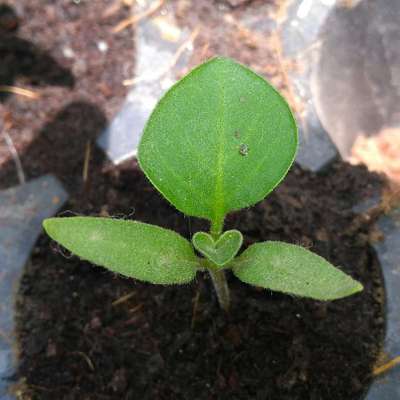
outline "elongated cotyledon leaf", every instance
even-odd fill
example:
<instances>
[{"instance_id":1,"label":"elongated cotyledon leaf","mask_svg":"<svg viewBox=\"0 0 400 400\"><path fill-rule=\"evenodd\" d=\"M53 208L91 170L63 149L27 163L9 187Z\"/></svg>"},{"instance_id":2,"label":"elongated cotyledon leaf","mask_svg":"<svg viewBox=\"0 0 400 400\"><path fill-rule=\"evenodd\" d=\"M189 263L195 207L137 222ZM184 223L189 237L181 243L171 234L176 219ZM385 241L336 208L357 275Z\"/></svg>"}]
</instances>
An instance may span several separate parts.
<instances>
[{"instance_id":1,"label":"elongated cotyledon leaf","mask_svg":"<svg viewBox=\"0 0 400 400\"><path fill-rule=\"evenodd\" d=\"M252 245L242 253L240 257L233 261L233 272L243 282L273 290L321 300L333 300L351 295L362 290L362 285L318 255L300 246L279 242L270 241Z\"/></svg>"},{"instance_id":2,"label":"elongated cotyledon leaf","mask_svg":"<svg viewBox=\"0 0 400 400\"><path fill-rule=\"evenodd\" d=\"M159 284L177 284L189 282L194 279L199 263L190 243L175 232L155 226L135 221L128 221L109 218L87 217L70 217L66 218L54 218L46 219L43 224L45 230L50 237L75 254L84 259L118 273L144 281Z\"/></svg>"},{"instance_id":3,"label":"elongated cotyledon leaf","mask_svg":"<svg viewBox=\"0 0 400 400\"><path fill-rule=\"evenodd\" d=\"M189 215L205 218L212 221L220 221L228 212L246 207L263 199L283 179L292 163L297 149L297 128L291 112L285 100L267 81L247 68L230 59L217 57L197 67L168 91L155 108L144 130L138 151L138 158L141 167L154 186L179 210Z\"/></svg>"}]
</instances>

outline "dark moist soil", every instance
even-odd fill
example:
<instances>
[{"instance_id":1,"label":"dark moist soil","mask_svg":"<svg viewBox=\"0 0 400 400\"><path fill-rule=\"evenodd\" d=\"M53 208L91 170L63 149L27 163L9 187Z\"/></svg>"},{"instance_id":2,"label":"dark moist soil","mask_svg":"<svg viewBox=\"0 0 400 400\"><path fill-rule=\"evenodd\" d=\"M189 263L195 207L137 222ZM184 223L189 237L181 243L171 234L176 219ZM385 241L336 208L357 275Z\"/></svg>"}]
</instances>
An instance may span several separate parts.
<instances>
[{"instance_id":1,"label":"dark moist soil","mask_svg":"<svg viewBox=\"0 0 400 400\"><path fill-rule=\"evenodd\" d=\"M38 139L51 147L53 139L60 132L50 131L43 135L43 127L63 118L64 113L75 113L81 108L86 117L82 122L87 125L93 120L98 121L92 129L91 138L96 137L105 126L107 121L115 115L121 106L129 89L123 85L123 80L132 78L134 74L134 33L130 27L116 34L112 31L115 26L130 15L130 7L123 6L123 2L107 0L59 0L55 1L33 0L10 0L6 2L0 1L0 86L11 85L30 90L38 96L34 99L0 91L0 130L2 130L2 120L6 120L5 127L22 159L22 165L28 178L36 174L31 169L49 154L43 154L36 146ZM0 188L19 183L14 171L14 164L10 161L10 150L0 136ZM33 153L32 162L25 160L25 153ZM82 147L86 146L86 141L82 139ZM82 138L90 139L83 132ZM79 157L85 152L79 151Z\"/></svg>"},{"instance_id":2,"label":"dark moist soil","mask_svg":"<svg viewBox=\"0 0 400 400\"><path fill-rule=\"evenodd\" d=\"M381 186L381 180L364 169L337 162L321 177L294 167L283 184L264 203L228 217L227 227L241 229L247 245L260 240L280 240L304 245L332 261L366 285L363 293L329 304L287 296L246 286L229 276L232 293L232 313L226 316L220 311L208 277L199 275L193 284L181 287L158 287L124 279L73 257L69 258L44 236L39 239L19 290L18 323L21 357L19 398L24 400L191 399L352 400L360 398L370 381L371 369L380 348L384 332L382 278L368 240L376 236L370 220L354 216L352 207ZM203 222L183 217L155 192L132 161L115 169L93 144L123 101L127 90L121 82L133 76L133 32L128 29L115 36L111 29L129 14L129 9L105 0L44 2L40 0L17 0L8 3L19 18L17 25L7 16L7 33L0 25L0 84L21 86L33 90L41 96L35 100L3 93L0 99L1 119L9 112L7 129L20 156L28 180L48 172L55 174L71 196L65 210L81 214L132 218L174 229L189 238L197 230L208 228ZM172 4L179 23L192 29L201 24L202 28L195 42L191 66L217 53L232 56L269 78L287 97L293 108L297 109L288 86L280 56L280 44L272 33L280 2L222 0L214 2L174 0ZM3 143L0 147L0 189L12 186L19 182L7 147ZM81 178L87 145L92 144L88 180ZM106 42L108 50L103 54L98 42Z\"/></svg>"},{"instance_id":3,"label":"dark moist soil","mask_svg":"<svg viewBox=\"0 0 400 400\"><path fill-rule=\"evenodd\" d=\"M294 110L300 111L300 107L293 94L288 83L288 72L302 67L297 65L292 60L284 59L279 33L279 24L285 18L288 1L284 0L230 0L198 1L173 0L174 13L178 22L181 26L193 31L200 26L200 31L194 43L195 50L192 54L189 64L189 68L195 66L213 56L220 55L231 57L248 66L261 75L266 76L269 80L284 96Z\"/></svg>"},{"instance_id":4,"label":"dark moist soil","mask_svg":"<svg viewBox=\"0 0 400 400\"><path fill-rule=\"evenodd\" d=\"M361 223L351 210L355 203L380 186L380 179L363 168L337 162L323 176L306 172L295 166L281 186L264 201L252 208L228 217L227 228L241 229L247 245L255 241L278 240L305 245L326 258L363 283L365 291L349 298L327 303L303 299L246 286L229 274L233 309L228 316L220 310L208 278L200 274L192 285L167 287L149 285L120 277L73 257L64 257L60 249L45 236L40 237L21 283L18 310L18 334L21 346L21 364L19 375L24 383L23 399L80 399L197 399L350 400L361 398L371 379L371 370L382 343L384 332L384 296L379 266L368 242L374 230L366 223ZM68 209L94 215L118 215L156 224L176 230L187 237L205 227L202 221L185 218L171 207L150 185L132 161L117 169L92 176L92 185L80 194L76 190Z\"/></svg>"}]
</instances>

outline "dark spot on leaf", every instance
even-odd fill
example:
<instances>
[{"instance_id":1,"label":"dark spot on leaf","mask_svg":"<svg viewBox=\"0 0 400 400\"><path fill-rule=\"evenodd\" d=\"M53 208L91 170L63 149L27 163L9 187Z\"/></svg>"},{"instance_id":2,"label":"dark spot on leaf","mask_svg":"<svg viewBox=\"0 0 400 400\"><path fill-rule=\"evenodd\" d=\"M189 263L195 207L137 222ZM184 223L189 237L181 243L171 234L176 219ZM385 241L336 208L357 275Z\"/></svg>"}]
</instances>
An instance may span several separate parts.
<instances>
[{"instance_id":1,"label":"dark spot on leaf","mask_svg":"<svg viewBox=\"0 0 400 400\"><path fill-rule=\"evenodd\" d=\"M240 134L239 130L236 130L234 134L234 137L238 139L240 138Z\"/></svg>"},{"instance_id":2,"label":"dark spot on leaf","mask_svg":"<svg viewBox=\"0 0 400 400\"><path fill-rule=\"evenodd\" d=\"M243 156L247 156L249 151L249 149L248 145L244 144L241 144L239 147L239 154Z\"/></svg>"}]
</instances>

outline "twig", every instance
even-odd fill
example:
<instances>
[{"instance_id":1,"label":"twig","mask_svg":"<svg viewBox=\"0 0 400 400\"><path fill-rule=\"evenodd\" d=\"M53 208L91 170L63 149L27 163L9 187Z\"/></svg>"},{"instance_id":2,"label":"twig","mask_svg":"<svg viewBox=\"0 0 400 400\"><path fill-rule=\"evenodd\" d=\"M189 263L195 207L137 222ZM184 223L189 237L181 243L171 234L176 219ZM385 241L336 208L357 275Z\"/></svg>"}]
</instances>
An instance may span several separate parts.
<instances>
[{"instance_id":1,"label":"twig","mask_svg":"<svg viewBox=\"0 0 400 400\"><path fill-rule=\"evenodd\" d=\"M200 293L200 289L198 289L194 299L193 302L192 318L191 323L191 327L192 331L194 329L197 316L198 309L199 303Z\"/></svg>"},{"instance_id":2,"label":"twig","mask_svg":"<svg viewBox=\"0 0 400 400\"><path fill-rule=\"evenodd\" d=\"M1 85L0 88L0 92L4 92L11 93L19 95L35 100L40 98L41 96L40 94L34 91L14 86L5 85Z\"/></svg>"},{"instance_id":3,"label":"twig","mask_svg":"<svg viewBox=\"0 0 400 400\"><path fill-rule=\"evenodd\" d=\"M124 322L124 325L127 326L135 324L140 320L141 316L142 315L136 315L132 317L128 320Z\"/></svg>"},{"instance_id":4,"label":"twig","mask_svg":"<svg viewBox=\"0 0 400 400\"><path fill-rule=\"evenodd\" d=\"M312 43L296 54L296 60L303 60L308 57L309 57L309 53L311 53L321 47L323 43L323 39L319 39L312 42Z\"/></svg>"},{"instance_id":5,"label":"twig","mask_svg":"<svg viewBox=\"0 0 400 400\"><path fill-rule=\"evenodd\" d=\"M57 389L53 389L39 385L30 384L26 385L27 387L27 388L31 389L29 388L42 391L49 392L56 390Z\"/></svg>"},{"instance_id":6,"label":"twig","mask_svg":"<svg viewBox=\"0 0 400 400\"><path fill-rule=\"evenodd\" d=\"M20 184L24 184L26 181L25 174L22 165L22 163L19 156L15 146L11 137L7 132L7 128L11 126L11 122L6 119L10 118L10 114L6 114L4 118L4 126L1 120L0 123L0 127L3 134L4 135L4 139L7 145L13 159L17 172L18 179Z\"/></svg>"},{"instance_id":7,"label":"twig","mask_svg":"<svg viewBox=\"0 0 400 400\"><path fill-rule=\"evenodd\" d=\"M398 356L388 362L378 367L374 368L373 372L373 376L377 376L382 374L387 371L400 364L400 356Z\"/></svg>"},{"instance_id":8,"label":"twig","mask_svg":"<svg viewBox=\"0 0 400 400\"><path fill-rule=\"evenodd\" d=\"M130 26L136 24L142 20L150 16L158 10L164 4L165 0L157 0L146 10L123 20L112 29L112 33L116 34L120 32Z\"/></svg>"},{"instance_id":9,"label":"twig","mask_svg":"<svg viewBox=\"0 0 400 400\"><path fill-rule=\"evenodd\" d=\"M288 16L288 9L291 4L291 1L289 0L284 0L279 3L278 8L275 14L275 18L278 23L281 23L287 20Z\"/></svg>"},{"instance_id":10,"label":"twig","mask_svg":"<svg viewBox=\"0 0 400 400\"><path fill-rule=\"evenodd\" d=\"M113 302L112 301L112 306L116 306L125 302L131 298L135 295L136 295L136 291L131 292L119 298Z\"/></svg>"},{"instance_id":11,"label":"twig","mask_svg":"<svg viewBox=\"0 0 400 400\"><path fill-rule=\"evenodd\" d=\"M135 313L141 310L143 307L144 306L143 303L141 303L136 306L130 309L129 310L130 313Z\"/></svg>"},{"instance_id":12,"label":"twig","mask_svg":"<svg viewBox=\"0 0 400 400\"><path fill-rule=\"evenodd\" d=\"M142 76L136 77L132 79L128 79L123 81L123 86L131 86L141 82L147 82L145 81L151 82L160 80L178 63L179 59L190 44L193 44L196 38L200 32L200 27L198 26L192 31L190 35L179 47L175 53L171 61L166 68L162 71L157 76L149 78Z\"/></svg>"},{"instance_id":13,"label":"twig","mask_svg":"<svg viewBox=\"0 0 400 400\"><path fill-rule=\"evenodd\" d=\"M78 355L82 357L85 360L91 371L94 371L95 369L94 365L90 358L84 353L79 351L75 351L70 353L72 355Z\"/></svg>"},{"instance_id":14,"label":"twig","mask_svg":"<svg viewBox=\"0 0 400 400\"><path fill-rule=\"evenodd\" d=\"M210 42L206 42L202 48L200 52L200 60L205 61L207 58L207 54L210 46Z\"/></svg>"},{"instance_id":15,"label":"twig","mask_svg":"<svg viewBox=\"0 0 400 400\"><path fill-rule=\"evenodd\" d=\"M102 19L106 19L113 16L115 14L123 7L131 7L136 0L114 0L114 2L109 5L104 11L101 16Z\"/></svg>"},{"instance_id":16,"label":"twig","mask_svg":"<svg viewBox=\"0 0 400 400\"><path fill-rule=\"evenodd\" d=\"M259 44L265 41L265 37L259 33L255 32L254 31L249 29L244 25L232 16L233 15L227 14L229 15L225 15L224 20L226 22L235 28L236 28L241 37L247 40L248 44L249 44L254 48L259 46Z\"/></svg>"},{"instance_id":17,"label":"twig","mask_svg":"<svg viewBox=\"0 0 400 400\"><path fill-rule=\"evenodd\" d=\"M198 27L194 28L187 40L185 40L177 50L170 64L169 69L171 69L178 63L179 59L186 49L191 45L193 46L193 44L200 32L200 26L196 26ZM167 70L166 73L168 72Z\"/></svg>"},{"instance_id":18,"label":"twig","mask_svg":"<svg viewBox=\"0 0 400 400\"><path fill-rule=\"evenodd\" d=\"M86 144L85 155L83 169L82 174L83 182L86 183L88 179L89 168L91 153L91 142L89 139Z\"/></svg>"},{"instance_id":19,"label":"twig","mask_svg":"<svg viewBox=\"0 0 400 400\"><path fill-rule=\"evenodd\" d=\"M112 16L120 10L123 5L123 2L120 0L114 0L115 1L105 9L101 15L102 20L103 19L106 19Z\"/></svg>"},{"instance_id":20,"label":"twig","mask_svg":"<svg viewBox=\"0 0 400 400\"><path fill-rule=\"evenodd\" d=\"M12 139L10 135L4 129L3 133L5 140L6 143L13 158L16 167L18 178L20 184L24 184L26 181L25 175L23 170L21 161Z\"/></svg>"}]
</instances>

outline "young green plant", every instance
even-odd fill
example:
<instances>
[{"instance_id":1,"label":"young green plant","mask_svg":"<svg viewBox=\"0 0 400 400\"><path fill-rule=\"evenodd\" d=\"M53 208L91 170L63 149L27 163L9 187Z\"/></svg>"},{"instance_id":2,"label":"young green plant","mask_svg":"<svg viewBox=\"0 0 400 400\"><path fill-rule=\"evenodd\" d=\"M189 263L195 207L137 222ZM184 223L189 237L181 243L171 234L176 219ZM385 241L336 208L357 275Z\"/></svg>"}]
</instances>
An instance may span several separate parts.
<instances>
[{"instance_id":1,"label":"young green plant","mask_svg":"<svg viewBox=\"0 0 400 400\"><path fill-rule=\"evenodd\" d=\"M91 217L50 218L44 221L44 228L50 237L81 258L123 275L154 284L182 284L191 282L199 271L207 271L211 276L221 308L228 311L230 300L225 271L230 270L243 282L268 289L321 300L333 300L354 294L362 289L362 285L319 256L304 248L292 244L270 241L254 244L237 256L243 241L242 234L236 230L222 231L227 213L251 206L266 197L283 179L294 160L298 143L296 123L286 101L267 81L247 68L230 59L217 57L197 67L171 88L157 104L145 127L138 151L139 164L149 180L169 202L186 215L207 219L210 223L210 232L197 232L190 242L173 231L136 221Z\"/></svg>"}]
</instances>

